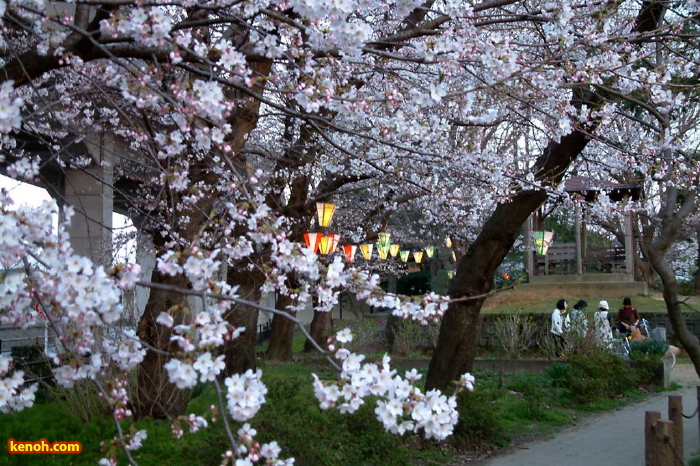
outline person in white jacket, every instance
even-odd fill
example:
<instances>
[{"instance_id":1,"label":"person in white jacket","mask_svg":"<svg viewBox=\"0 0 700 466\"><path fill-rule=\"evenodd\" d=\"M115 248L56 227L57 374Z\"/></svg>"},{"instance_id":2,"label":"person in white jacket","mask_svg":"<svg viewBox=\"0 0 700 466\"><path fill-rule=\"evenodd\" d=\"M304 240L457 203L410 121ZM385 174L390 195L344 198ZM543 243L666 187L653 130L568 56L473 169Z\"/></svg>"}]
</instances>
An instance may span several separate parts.
<instances>
[{"instance_id":1,"label":"person in white jacket","mask_svg":"<svg viewBox=\"0 0 700 466\"><path fill-rule=\"evenodd\" d=\"M600 347L608 349L612 347L613 334L609 319L609 303L605 300L601 300L599 304L599 310L594 315L594 322L597 342Z\"/></svg>"},{"instance_id":2,"label":"person in white jacket","mask_svg":"<svg viewBox=\"0 0 700 466\"><path fill-rule=\"evenodd\" d=\"M568 302L564 299L560 299L557 303L556 308L552 313L551 318L551 332L553 336L555 345L555 356L560 357L564 351L566 344L564 337L564 333L569 331L570 325L570 319L568 314L566 314L568 306Z\"/></svg>"}]
</instances>

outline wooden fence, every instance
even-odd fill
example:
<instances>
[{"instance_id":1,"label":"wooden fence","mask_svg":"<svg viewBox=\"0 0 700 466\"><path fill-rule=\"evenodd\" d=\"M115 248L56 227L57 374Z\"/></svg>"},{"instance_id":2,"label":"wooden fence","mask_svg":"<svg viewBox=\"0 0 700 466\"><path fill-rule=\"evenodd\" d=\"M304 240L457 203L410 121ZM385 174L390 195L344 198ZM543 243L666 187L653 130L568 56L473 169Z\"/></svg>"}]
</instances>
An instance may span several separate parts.
<instances>
[{"instance_id":1,"label":"wooden fence","mask_svg":"<svg viewBox=\"0 0 700 466\"><path fill-rule=\"evenodd\" d=\"M645 466L683 466L684 462L683 439L684 441L682 400L682 396L669 396L668 403L668 421L662 421L660 412L654 411L645 411ZM700 387L698 387L698 399L700 402Z\"/></svg>"}]
</instances>

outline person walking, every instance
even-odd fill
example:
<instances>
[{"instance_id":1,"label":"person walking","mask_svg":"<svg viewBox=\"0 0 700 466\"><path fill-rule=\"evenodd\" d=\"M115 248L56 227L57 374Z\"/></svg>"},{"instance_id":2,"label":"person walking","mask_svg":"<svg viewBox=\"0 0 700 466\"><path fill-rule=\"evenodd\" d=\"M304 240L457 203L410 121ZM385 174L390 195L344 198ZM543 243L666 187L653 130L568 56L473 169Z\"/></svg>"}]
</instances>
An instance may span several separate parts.
<instances>
[{"instance_id":1,"label":"person walking","mask_svg":"<svg viewBox=\"0 0 700 466\"><path fill-rule=\"evenodd\" d=\"M565 331L568 331L570 327L570 320L569 315L566 314L568 305L568 303L565 299L561 299L557 302L556 306L551 315L551 332L554 340L555 350L555 357L561 357L566 347L566 342L564 336Z\"/></svg>"},{"instance_id":2,"label":"person walking","mask_svg":"<svg viewBox=\"0 0 700 466\"><path fill-rule=\"evenodd\" d=\"M621 334L630 335L633 328L636 327L640 319L639 312L632 305L631 299L628 297L623 298L623 306L618 311L616 317L616 325L617 329Z\"/></svg>"}]
</instances>

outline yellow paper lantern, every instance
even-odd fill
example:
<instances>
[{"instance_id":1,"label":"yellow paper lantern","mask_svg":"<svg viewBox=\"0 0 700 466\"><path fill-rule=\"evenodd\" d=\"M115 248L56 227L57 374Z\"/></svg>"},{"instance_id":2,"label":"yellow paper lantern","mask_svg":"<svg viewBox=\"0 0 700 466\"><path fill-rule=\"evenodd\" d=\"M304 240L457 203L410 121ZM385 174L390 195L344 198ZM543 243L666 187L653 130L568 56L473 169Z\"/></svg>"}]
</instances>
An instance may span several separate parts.
<instances>
[{"instance_id":1,"label":"yellow paper lantern","mask_svg":"<svg viewBox=\"0 0 700 466\"><path fill-rule=\"evenodd\" d=\"M323 255L329 254L331 249L333 240L330 236L322 235L319 241L319 253Z\"/></svg>"},{"instance_id":2,"label":"yellow paper lantern","mask_svg":"<svg viewBox=\"0 0 700 466\"><path fill-rule=\"evenodd\" d=\"M421 263L423 256L423 251L415 251L417 252L413 252L413 256L416 263Z\"/></svg>"},{"instance_id":3,"label":"yellow paper lantern","mask_svg":"<svg viewBox=\"0 0 700 466\"><path fill-rule=\"evenodd\" d=\"M335 204L317 202L316 204L318 220L320 226L325 227L329 226L333 216L336 208Z\"/></svg>"},{"instance_id":4,"label":"yellow paper lantern","mask_svg":"<svg viewBox=\"0 0 700 466\"><path fill-rule=\"evenodd\" d=\"M381 246L378 246L378 252L380 259L385 260L387 259L389 252L389 245L383 246L379 245Z\"/></svg>"},{"instance_id":5,"label":"yellow paper lantern","mask_svg":"<svg viewBox=\"0 0 700 466\"><path fill-rule=\"evenodd\" d=\"M447 248L451 248L453 244L451 239L448 235L445 240L445 244Z\"/></svg>"},{"instance_id":6,"label":"yellow paper lantern","mask_svg":"<svg viewBox=\"0 0 700 466\"><path fill-rule=\"evenodd\" d=\"M400 245L395 243L396 244L391 244L390 249L390 255L395 258L399 253L400 249Z\"/></svg>"},{"instance_id":7,"label":"yellow paper lantern","mask_svg":"<svg viewBox=\"0 0 700 466\"><path fill-rule=\"evenodd\" d=\"M371 260L374 244L370 243L367 244L360 245L360 249L363 256L365 260Z\"/></svg>"}]
</instances>

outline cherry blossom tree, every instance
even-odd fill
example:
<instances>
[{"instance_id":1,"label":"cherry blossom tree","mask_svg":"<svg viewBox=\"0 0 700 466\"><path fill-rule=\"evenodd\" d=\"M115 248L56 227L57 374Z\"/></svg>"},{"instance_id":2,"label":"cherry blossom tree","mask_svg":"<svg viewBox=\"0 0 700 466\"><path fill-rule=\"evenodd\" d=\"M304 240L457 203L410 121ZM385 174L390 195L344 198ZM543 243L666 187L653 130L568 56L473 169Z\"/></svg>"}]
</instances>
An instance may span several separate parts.
<instances>
[{"instance_id":1,"label":"cherry blossom tree","mask_svg":"<svg viewBox=\"0 0 700 466\"><path fill-rule=\"evenodd\" d=\"M666 5L659 2L646 2L634 9L628 3L615 11L615 16L606 16L604 29L609 37L616 35L624 40L596 44L570 37L562 54L571 58L576 43L582 46L574 60L559 62L573 65L567 78L572 90L570 106L589 115L570 124L568 134L558 137L545 136L546 144L525 178L540 184L540 189L521 189L495 208L460 263L450 297L454 300L444 319L437 348L431 364L426 386L444 388L461 371L470 369L474 358L478 314L484 299L490 289L495 270L516 239L520 227L527 217L549 197L555 199L559 194L556 190L565 174L579 157L593 163L607 163L607 171L628 170L631 166L651 174L653 164L663 153L667 159L674 159L674 152L667 152L669 147L686 147L689 142L685 138L692 127L685 124L670 125L668 115L682 100L691 108L694 101L684 83L693 83L696 75L687 59L697 51L681 41L659 42L659 36L676 37L680 32L694 34L694 28L687 23L689 3L676 10L667 10ZM594 152L600 145L615 153L615 159L600 157ZM589 64L608 62L592 74ZM633 145L625 137L625 130L627 135L634 134ZM662 52L664 60L657 58Z\"/></svg>"},{"instance_id":2,"label":"cherry blossom tree","mask_svg":"<svg viewBox=\"0 0 700 466\"><path fill-rule=\"evenodd\" d=\"M63 229L52 233L3 201L2 265L25 261L28 280L1 284L7 321L27 325L36 317L25 310L33 292L63 340L55 377L65 386L84 378L94 379L112 405L116 422L132 413L171 418L194 431L206 425L203 416L184 416L188 389L198 382L213 383L230 418L243 423L255 415L266 394L251 350L261 291L274 291L298 307L317 296L317 310L330 310L341 287L402 317L424 322L440 319L451 299L427 381L428 393L417 392L415 371L399 378L386 357L380 364L362 363L363 357L341 348L351 337L342 331L331 349L339 371L339 384L314 384L321 406L352 413L369 394L380 397L376 415L390 432L417 432L442 440L455 425L454 399L436 390L457 381L471 389L472 378L461 374L471 366L475 350L476 320L499 263L511 247L526 217L556 191L566 172L594 140L604 142L620 117L642 126L652 124L626 107L642 107L638 94L672 110L689 104L676 79L694 79L695 51L686 49L696 34L685 30L698 9L694 1L667 11L663 2L546 3L510 0L463 1L291 2L225 1L212 4L192 1L138 3L89 0L72 4L28 1L2 2L4 82L0 91L0 129L8 171L17 178L34 179L49 165L84 170L94 163L72 148L93 145L106 133L118 140L114 189L130 192L129 209L153 241L157 263L150 280L138 280L137 265L121 265L107 270L73 253ZM469 243L448 298L431 295L409 299L380 292L377 276L333 260L326 265L297 241L312 217L315 200L345 201L346 221L338 220L352 240L370 239L400 209L419 210L425 224L438 223L442 231ZM120 312L119 289L150 287L150 297L135 333L123 332L120 339L96 348L94 329L113 324ZM678 140L680 133L669 125L667 130L639 140L643 162ZM232 456L257 458L249 425L235 434L227 424ZM126 397L124 373L139 366L139 401ZM13 406L26 406L32 396L11 383ZM118 441L128 452L146 437L120 433ZM657 67L648 66L660 46L673 52ZM364 208L352 203L359 191L369 201ZM294 316L278 309L262 309L295 322ZM277 461L277 449L268 445L269 459ZM43 266L29 267L28 256Z\"/></svg>"}]
</instances>

